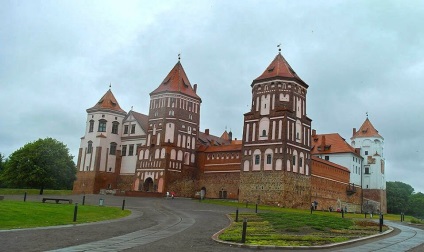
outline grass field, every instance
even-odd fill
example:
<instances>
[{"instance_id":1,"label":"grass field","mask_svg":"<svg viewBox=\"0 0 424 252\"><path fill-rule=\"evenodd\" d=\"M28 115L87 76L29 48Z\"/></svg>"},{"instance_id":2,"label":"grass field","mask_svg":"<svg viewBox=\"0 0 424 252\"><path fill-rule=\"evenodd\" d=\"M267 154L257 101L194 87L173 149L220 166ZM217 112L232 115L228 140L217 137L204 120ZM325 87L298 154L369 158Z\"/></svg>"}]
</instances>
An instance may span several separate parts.
<instances>
[{"instance_id":1,"label":"grass field","mask_svg":"<svg viewBox=\"0 0 424 252\"><path fill-rule=\"evenodd\" d=\"M218 237L222 240L233 242L241 242L243 219L247 220L246 244L257 245L296 246L314 246L346 241L379 233L379 225L374 221L379 219L379 215L373 215L373 220L369 219L369 214L366 220L363 214L348 213L342 218L341 213L320 211L315 211L311 214L310 210L290 209L271 206L264 206L260 205L258 208L258 213L247 213L239 214L238 218L239 222L234 222ZM206 200L202 202L238 207L239 209L246 208L246 204L224 200ZM400 220L400 216L394 215L384 215L385 219ZM248 204L247 208L256 209L256 204ZM235 221L235 213L231 213L230 216ZM383 231L389 230L387 226L383 226Z\"/></svg>"},{"instance_id":2,"label":"grass field","mask_svg":"<svg viewBox=\"0 0 424 252\"><path fill-rule=\"evenodd\" d=\"M128 216L131 212L127 210L122 211L121 208L112 207L81 205L78 206L77 215L77 221L73 222L75 206L71 204L42 203L38 202L22 202L3 200L0 203L0 229L13 229L50 226L84 223L91 222L114 219Z\"/></svg>"},{"instance_id":3,"label":"grass field","mask_svg":"<svg viewBox=\"0 0 424 252\"><path fill-rule=\"evenodd\" d=\"M39 189L16 189L4 188L0 188L0 195L24 195L26 191L27 195L38 195L40 191ZM42 191L44 195L70 195L72 194L72 190L50 190L46 189Z\"/></svg>"}]
</instances>

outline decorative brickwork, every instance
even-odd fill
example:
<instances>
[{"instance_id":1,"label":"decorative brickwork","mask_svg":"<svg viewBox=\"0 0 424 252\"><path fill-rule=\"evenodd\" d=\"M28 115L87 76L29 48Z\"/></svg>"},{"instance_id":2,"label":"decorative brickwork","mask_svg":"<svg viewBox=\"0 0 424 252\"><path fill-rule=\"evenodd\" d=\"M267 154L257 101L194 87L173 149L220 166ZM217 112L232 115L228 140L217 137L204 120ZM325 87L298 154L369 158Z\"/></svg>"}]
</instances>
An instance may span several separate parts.
<instances>
[{"instance_id":1,"label":"decorative brickwork","mask_svg":"<svg viewBox=\"0 0 424 252\"><path fill-rule=\"evenodd\" d=\"M307 209L310 205L310 177L289 172L275 171L260 171L256 172L242 172L240 176L240 190L239 201L243 202L247 201L262 204L274 205L291 208L300 208Z\"/></svg>"}]
</instances>

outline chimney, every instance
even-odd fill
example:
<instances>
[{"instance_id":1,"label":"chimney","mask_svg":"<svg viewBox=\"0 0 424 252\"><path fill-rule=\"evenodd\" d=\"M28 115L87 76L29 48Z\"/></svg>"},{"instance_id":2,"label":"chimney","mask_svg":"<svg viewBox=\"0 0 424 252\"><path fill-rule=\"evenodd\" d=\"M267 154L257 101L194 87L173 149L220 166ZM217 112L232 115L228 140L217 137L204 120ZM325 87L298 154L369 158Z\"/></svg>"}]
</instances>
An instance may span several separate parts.
<instances>
[{"instance_id":1,"label":"chimney","mask_svg":"<svg viewBox=\"0 0 424 252\"><path fill-rule=\"evenodd\" d=\"M228 133L230 142L232 142L232 132L231 131Z\"/></svg>"},{"instance_id":2,"label":"chimney","mask_svg":"<svg viewBox=\"0 0 424 252\"><path fill-rule=\"evenodd\" d=\"M197 84L194 84L193 87L195 94L197 91Z\"/></svg>"},{"instance_id":3,"label":"chimney","mask_svg":"<svg viewBox=\"0 0 424 252\"><path fill-rule=\"evenodd\" d=\"M209 135L209 129L205 129L205 134L208 135Z\"/></svg>"},{"instance_id":4,"label":"chimney","mask_svg":"<svg viewBox=\"0 0 424 252\"><path fill-rule=\"evenodd\" d=\"M353 137L356 133L356 128L353 128Z\"/></svg>"},{"instance_id":5,"label":"chimney","mask_svg":"<svg viewBox=\"0 0 424 252\"><path fill-rule=\"evenodd\" d=\"M324 151L325 149L325 135L322 135L321 147L321 151Z\"/></svg>"},{"instance_id":6,"label":"chimney","mask_svg":"<svg viewBox=\"0 0 424 252\"><path fill-rule=\"evenodd\" d=\"M312 131L312 137L316 136L316 130L314 128Z\"/></svg>"}]
</instances>

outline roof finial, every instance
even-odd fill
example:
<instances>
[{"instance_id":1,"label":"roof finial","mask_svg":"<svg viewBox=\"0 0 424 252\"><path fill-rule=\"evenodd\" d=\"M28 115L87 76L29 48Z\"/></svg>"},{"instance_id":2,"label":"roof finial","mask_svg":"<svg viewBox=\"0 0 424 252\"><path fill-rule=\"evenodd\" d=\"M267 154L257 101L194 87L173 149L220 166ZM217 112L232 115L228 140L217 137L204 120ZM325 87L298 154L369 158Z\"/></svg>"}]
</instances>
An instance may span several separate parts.
<instances>
[{"instance_id":1,"label":"roof finial","mask_svg":"<svg viewBox=\"0 0 424 252\"><path fill-rule=\"evenodd\" d=\"M279 53L281 52L281 43L277 45Z\"/></svg>"},{"instance_id":2,"label":"roof finial","mask_svg":"<svg viewBox=\"0 0 424 252\"><path fill-rule=\"evenodd\" d=\"M366 116L368 120L368 112L366 112Z\"/></svg>"},{"instance_id":3,"label":"roof finial","mask_svg":"<svg viewBox=\"0 0 424 252\"><path fill-rule=\"evenodd\" d=\"M133 106L131 106L131 112L133 110Z\"/></svg>"},{"instance_id":4,"label":"roof finial","mask_svg":"<svg viewBox=\"0 0 424 252\"><path fill-rule=\"evenodd\" d=\"M110 81L109 89L111 89L111 83Z\"/></svg>"},{"instance_id":5,"label":"roof finial","mask_svg":"<svg viewBox=\"0 0 424 252\"><path fill-rule=\"evenodd\" d=\"M181 53L178 53L178 61L180 61L181 57Z\"/></svg>"}]
</instances>

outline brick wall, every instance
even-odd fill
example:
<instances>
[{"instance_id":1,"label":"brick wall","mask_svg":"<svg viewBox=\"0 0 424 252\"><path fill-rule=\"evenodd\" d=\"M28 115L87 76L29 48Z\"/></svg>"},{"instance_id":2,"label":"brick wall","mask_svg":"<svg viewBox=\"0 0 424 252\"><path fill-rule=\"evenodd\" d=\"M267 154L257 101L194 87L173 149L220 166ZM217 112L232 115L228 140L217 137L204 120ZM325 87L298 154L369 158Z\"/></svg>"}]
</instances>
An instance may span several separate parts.
<instances>
[{"instance_id":1,"label":"brick wall","mask_svg":"<svg viewBox=\"0 0 424 252\"><path fill-rule=\"evenodd\" d=\"M240 188L239 201L243 202L247 201L255 203L281 206L281 207L309 209L310 205L310 176L307 176L290 172L282 171L259 171L255 172L242 172L240 175Z\"/></svg>"},{"instance_id":2,"label":"brick wall","mask_svg":"<svg viewBox=\"0 0 424 252\"><path fill-rule=\"evenodd\" d=\"M200 191L204 186L206 189L206 193L205 198L222 198L225 190L226 198L233 199L238 199L240 178L240 172L221 172L219 173L205 173L201 174L198 182L197 191Z\"/></svg>"}]
</instances>

